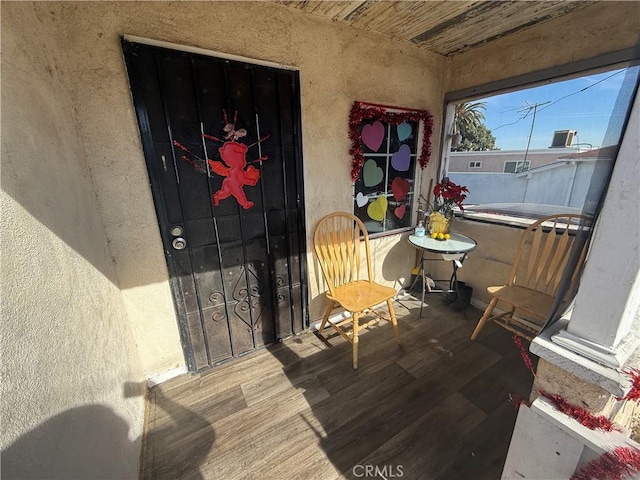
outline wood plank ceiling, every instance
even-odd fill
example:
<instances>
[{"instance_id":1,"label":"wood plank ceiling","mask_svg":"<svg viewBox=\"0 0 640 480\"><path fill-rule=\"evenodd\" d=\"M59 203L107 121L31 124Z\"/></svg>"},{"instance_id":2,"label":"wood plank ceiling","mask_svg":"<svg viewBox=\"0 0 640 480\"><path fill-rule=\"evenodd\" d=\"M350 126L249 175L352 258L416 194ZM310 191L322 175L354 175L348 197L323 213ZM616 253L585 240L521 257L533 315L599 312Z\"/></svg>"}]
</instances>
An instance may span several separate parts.
<instances>
[{"instance_id":1,"label":"wood plank ceiling","mask_svg":"<svg viewBox=\"0 0 640 480\"><path fill-rule=\"evenodd\" d=\"M447 56L455 55L548 20L563 16L584 8L594 2L588 1L500 1L496 0L490 1L389 1L367 0L335 1L306 1L272 0L278 3L365 31L374 32L392 39L409 42L432 52Z\"/></svg>"}]
</instances>

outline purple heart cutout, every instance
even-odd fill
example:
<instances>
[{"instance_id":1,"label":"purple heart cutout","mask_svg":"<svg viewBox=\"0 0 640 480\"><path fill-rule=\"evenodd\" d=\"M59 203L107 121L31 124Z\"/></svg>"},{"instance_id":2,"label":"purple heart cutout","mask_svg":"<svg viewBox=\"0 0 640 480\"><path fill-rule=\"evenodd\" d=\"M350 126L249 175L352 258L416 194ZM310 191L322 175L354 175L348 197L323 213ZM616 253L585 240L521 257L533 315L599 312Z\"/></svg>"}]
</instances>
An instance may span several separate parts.
<instances>
[{"instance_id":1,"label":"purple heart cutout","mask_svg":"<svg viewBox=\"0 0 640 480\"><path fill-rule=\"evenodd\" d=\"M368 124L363 127L361 137L363 142L367 147L373 151L378 151L382 143L384 136L384 132L385 132L383 124L379 121L376 121L372 124Z\"/></svg>"},{"instance_id":2,"label":"purple heart cutout","mask_svg":"<svg viewBox=\"0 0 640 480\"><path fill-rule=\"evenodd\" d=\"M410 149L408 145L401 145L398 151L394 153L392 157L391 164L394 169L398 171L406 171L409 169L410 161Z\"/></svg>"}]
</instances>

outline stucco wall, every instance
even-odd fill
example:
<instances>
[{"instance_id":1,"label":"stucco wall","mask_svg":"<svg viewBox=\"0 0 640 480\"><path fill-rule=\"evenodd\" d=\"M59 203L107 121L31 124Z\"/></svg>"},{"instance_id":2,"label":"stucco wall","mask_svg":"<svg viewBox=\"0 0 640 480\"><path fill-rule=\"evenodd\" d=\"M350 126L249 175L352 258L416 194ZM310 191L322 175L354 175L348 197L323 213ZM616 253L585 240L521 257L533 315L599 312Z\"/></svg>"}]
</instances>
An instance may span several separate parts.
<instances>
[{"instance_id":1,"label":"stucco wall","mask_svg":"<svg viewBox=\"0 0 640 480\"><path fill-rule=\"evenodd\" d=\"M88 476L98 468L106 477L135 477L142 417L141 398L135 383L145 376L183 365L166 270L119 42L124 33L294 66L300 69L308 242L315 222L327 212L352 209L346 118L353 99L430 109L435 116L434 161L423 177L425 186L435 173L443 90L454 90L561 64L634 45L637 39L638 2L608 2L585 9L570 23L557 19L449 60L417 49L301 14L271 3L247 2L2 3L2 226L2 420L3 473L13 465L43 467L47 460L60 462L61 476ZM511 246L520 232L460 221L455 228L476 238L480 244L461 270L461 279L469 281L482 301L483 286L495 282L493 275L507 274L513 253L499 245ZM397 285L407 276L415 255L401 234L372 242L377 280ZM322 304L313 259L309 255L312 321L320 315ZM52 447L50 457L44 458L42 446ZM494 245L500 257L484 249Z\"/></svg>"},{"instance_id":2,"label":"stucco wall","mask_svg":"<svg viewBox=\"0 0 640 480\"><path fill-rule=\"evenodd\" d=\"M477 48L451 58L448 67L448 78L446 91L450 92L553 67L632 47L637 47L640 28L640 3L633 1L603 1L592 5L572 15L570 20L560 17L489 43L485 46Z\"/></svg>"},{"instance_id":3,"label":"stucco wall","mask_svg":"<svg viewBox=\"0 0 640 480\"><path fill-rule=\"evenodd\" d=\"M439 147L442 95L445 90L453 90L560 64L635 44L628 31L633 24L633 6L604 4L585 9L575 21L554 20L449 60L414 48L266 2L42 2L35 7L40 20L60 43L59 55L65 58L66 85L71 92L78 120L81 143L88 153L87 160L115 267L115 272L146 375L162 372L184 364L168 282L165 263L119 41L121 35L127 34L297 67L300 71L301 82L306 221L309 248L314 224L327 212L352 209L347 118L352 101L359 100L431 109L435 119L433 161L423 176L423 186L435 175ZM378 281L398 286L412 267L413 254L401 234L372 242ZM320 317L323 308L322 287L312 255L308 254L311 321ZM553 45L566 41L566 48L538 48L536 56L530 55L532 45Z\"/></svg>"},{"instance_id":4,"label":"stucco wall","mask_svg":"<svg viewBox=\"0 0 640 480\"><path fill-rule=\"evenodd\" d=\"M86 159L86 150L78 139L77 123L69 82L70 69L64 54L65 47L52 32L56 25L27 3L2 4L2 168L0 202L2 221L0 225L2 301L2 351L1 414L2 478L136 478L144 411L143 391L136 387L144 378L117 281Z\"/></svg>"},{"instance_id":5,"label":"stucco wall","mask_svg":"<svg viewBox=\"0 0 640 480\"><path fill-rule=\"evenodd\" d=\"M448 168L449 172L465 172L482 173L493 172L500 173L504 172L506 162L523 162L525 155L525 150L518 150L506 151L497 150L493 151L465 152L452 152L449 158L449 164ZM552 163L562 157L571 153L578 153L578 148L566 149L531 150L526 153L526 158L530 165L531 169ZM481 168L470 168L468 163L473 161L478 161L482 162Z\"/></svg>"},{"instance_id":6,"label":"stucco wall","mask_svg":"<svg viewBox=\"0 0 640 480\"><path fill-rule=\"evenodd\" d=\"M167 272L119 42L121 35L127 34L292 66L300 69L307 239L310 253L312 229L322 215L337 210L352 210L348 129L348 112L354 100L430 109L435 117L434 154L437 158L445 61L442 57L378 37L366 35L274 4L262 2L240 2L152 3L87 3L69 3L40 6L41 14L56 27L66 43L65 53L73 73L70 86L74 92L83 143L91 153L88 159L126 307L140 350L145 371L149 374L171 369L184 363L177 332L175 315L167 280ZM394 286L410 273L413 256L401 234L372 242L378 280ZM317 275L313 256L308 254L311 320L319 318L324 310L323 287ZM436 159L427 173L434 176Z\"/></svg>"}]
</instances>

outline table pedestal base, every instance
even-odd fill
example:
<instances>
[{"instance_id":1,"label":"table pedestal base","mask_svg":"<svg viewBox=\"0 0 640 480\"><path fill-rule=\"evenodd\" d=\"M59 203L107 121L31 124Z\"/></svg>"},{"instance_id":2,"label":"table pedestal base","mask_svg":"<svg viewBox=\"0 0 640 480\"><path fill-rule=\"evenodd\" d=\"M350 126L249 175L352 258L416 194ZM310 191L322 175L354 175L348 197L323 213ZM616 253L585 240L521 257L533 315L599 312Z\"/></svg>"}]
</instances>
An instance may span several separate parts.
<instances>
[{"instance_id":1,"label":"table pedestal base","mask_svg":"<svg viewBox=\"0 0 640 480\"><path fill-rule=\"evenodd\" d=\"M433 293L453 293L456 297L454 302L457 302L460 309L467 320L466 307L460 294L460 283L457 278L457 270L462 267L462 263L466 257L466 254L461 254L459 259L451 260L453 270L450 279L433 279L426 271L425 266L425 262L438 261L448 261L443 259L435 259L425 258L423 253L420 263L419 272L409 287L409 291L412 291L418 279L422 277L422 292L419 318L422 318L426 291ZM431 280L436 286L443 283L448 284L448 288L432 288L427 280Z\"/></svg>"}]
</instances>

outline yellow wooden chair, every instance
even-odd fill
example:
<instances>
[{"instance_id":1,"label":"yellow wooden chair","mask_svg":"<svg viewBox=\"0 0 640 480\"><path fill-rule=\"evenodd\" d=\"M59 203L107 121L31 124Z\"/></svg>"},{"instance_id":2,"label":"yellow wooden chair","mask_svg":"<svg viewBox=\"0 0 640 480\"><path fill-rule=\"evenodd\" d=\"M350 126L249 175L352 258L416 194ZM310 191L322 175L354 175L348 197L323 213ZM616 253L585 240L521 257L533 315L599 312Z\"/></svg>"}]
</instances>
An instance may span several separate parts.
<instances>
[{"instance_id":1,"label":"yellow wooden chair","mask_svg":"<svg viewBox=\"0 0 640 480\"><path fill-rule=\"evenodd\" d=\"M341 212L330 214L322 218L316 227L314 235L314 248L329 290L326 294L329 304L318 331L321 335L327 322L353 345L353 368L356 369L358 363L359 321L365 313L372 313L378 317L391 323L394 330L397 343L400 343L396 319L391 299L398 293L395 289L375 283L372 278L368 233L362 221L352 214ZM338 306L351 313L352 317L335 324L328 320L332 312ZM364 243L367 279L360 279L361 255L361 243ZM388 305L390 318L384 317L372 308L384 302ZM352 331L347 333L342 327L349 323L352 323Z\"/></svg>"},{"instance_id":2,"label":"yellow wooden chair","mask_svg":"<svg viewBox=\"0 0 640 480\"><path fill-rule=\"evenodd\" d=\"M475 340L481 330L488 321L492 321L522 337L532 340L541 330L551 310L559 284L572 248L575 236L570 234L584 217L576 214L561 214L544 217L528 227L521 237L507 285L486 287L492 298L471 336L471 340ZM572 286L577 280L586 252L585 246L571 277ZM505 309L502 313L494 314L493 310L500 303ZM563 307L568 299L563 299Z\"/></svg>"}]
</instances>

